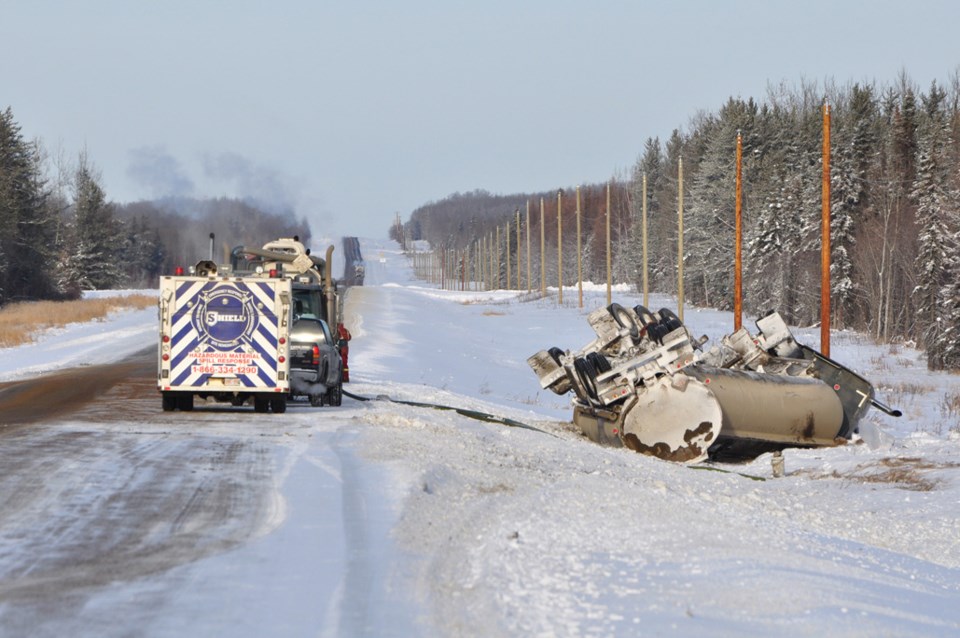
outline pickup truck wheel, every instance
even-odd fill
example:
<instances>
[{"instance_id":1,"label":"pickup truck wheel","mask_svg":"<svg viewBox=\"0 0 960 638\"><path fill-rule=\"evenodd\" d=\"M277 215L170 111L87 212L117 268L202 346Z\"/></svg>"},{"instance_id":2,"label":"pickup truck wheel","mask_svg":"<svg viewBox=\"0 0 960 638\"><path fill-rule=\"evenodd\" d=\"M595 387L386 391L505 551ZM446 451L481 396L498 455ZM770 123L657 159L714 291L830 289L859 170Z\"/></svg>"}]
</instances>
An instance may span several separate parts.
<instances>
[{"instance_id":1,"label":"pickup truck wheel","mask_svg":"<svg viewBox=\"0 0 960 638\"><path fill-rule=\"evenodd\" d=\"M255 412L262 413L267 412L269 408L269 398L257 396L254 399L254 408Z\"/></svg>"},{"instance_id":2,"label":"pickup truck wheel","mask_svg":"<svg viewBox=\"0 0 960 638\"><path fill-rule=\"evenodd\" d=\"M271 409L274 413L281 414L286 411L287 404L285 395L281 395L270 399L270 405Z\"/></svg>"},{"instance_id":3,"label":"pickup truck wheel","mask_svg":"<svg viewBox=\"0 0 960 638\"><path fill-rule=\"evenodd\" d=\"M176 396L168 392L164 392L162 395L162 409L166 412L173 411L176 409L178 401Z\"/></svg>"},{"instance_id":4,"label":"pickup truck wheel","mask_svg":"<svg viewBox=\"0 0 960 638\"><path fill-rule=\"evenodd\" d=\"M342 379L337 384L337 385L329 389L326 396L327 403L332 406L340 406L342 403Z\"/></svg>"}]
</instances>

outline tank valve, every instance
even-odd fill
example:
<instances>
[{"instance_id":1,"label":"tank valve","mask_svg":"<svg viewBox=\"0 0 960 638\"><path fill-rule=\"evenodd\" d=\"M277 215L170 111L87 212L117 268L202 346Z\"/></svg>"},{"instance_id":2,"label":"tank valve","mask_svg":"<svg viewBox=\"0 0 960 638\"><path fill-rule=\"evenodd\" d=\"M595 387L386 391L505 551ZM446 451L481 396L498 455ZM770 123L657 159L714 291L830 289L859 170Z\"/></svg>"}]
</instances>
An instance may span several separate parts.
<instances>
[{"instance_id":1,"label":"tank valve","mask_svg":"<svg viewBox=\"0 0 960 638\"><path fill-rule=\"evenodd\" d=\"M784 465L784 460L782 451L778 450L773 452L771 461L772 467L772 474L774 478L778 478L783 477L785 472Z\"/></svg>"}]
</instances>

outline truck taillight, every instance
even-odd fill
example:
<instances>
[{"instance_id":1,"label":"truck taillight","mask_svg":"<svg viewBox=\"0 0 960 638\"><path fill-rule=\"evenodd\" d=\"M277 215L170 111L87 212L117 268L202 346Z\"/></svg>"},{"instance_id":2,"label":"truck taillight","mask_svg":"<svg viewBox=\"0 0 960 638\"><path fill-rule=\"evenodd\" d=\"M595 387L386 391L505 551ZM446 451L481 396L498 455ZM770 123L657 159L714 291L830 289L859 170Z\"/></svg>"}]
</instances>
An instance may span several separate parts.
<instances>
[{"instance_id":1,"label":"truck taillight","mask_svg":"<svg viewBox=\"0 0 960 638\"><path fill-rule=\"evenodd\" d=\"M169 335L163 335L162 338L162 342L165 343L169 343L170 339Z\"/></svg>"},{"instance_id":2,"label":"truck taillight","mask_svg":"<svg viewBox=\"0 0 960 638\"><path fill-rule=\"evenodd\" d=\"M164 353L162 356L162 360L164 361L168 361L170 359L170 355L168 353Z\"/></svg>"},{"instance_id":3,"label":"truck taillight","mask_svg":"<svg viewBox=\"0 0 960 638\"><path fill-rule=\"evenodd\" d=\"M285 357L281 355L279 358L278 357L279 363L283 363L286 361Z\"/></svg>"},{"instance_id":4,"label":"truck taillight","mask_svg":"<svg viewBox=\"0 0 960 638\"><path fill-rule=\"evenodd\" d=\"M184 274L184 270L182 266L177 266L174 272L175 276L181 276Z\"/></svg>"},{"instance_id":5,"label":"truck taillight","mask_svg":"<svg viewBox=\"0 0 960 638\"><path fill-rule=\"evenodd\" d=\"M278 273L277 269L271 269L269 272L269 277L272 278L276 278L278 277Z\"/></svg>"},{"instance_id":6,"label":"truck taillight","mask_svg":"<svg viewBox=\"0 0 960 638\"><path fill-rule=\"evenodd\" d=\"M319 365L320 359L320 350L318 345L314 345L312 351L312 361L313 365Z\"/></svg>"},{"instance_id":7,"label":"truck taillight","mask_svg":"<svg viewBox=\"0 0 960 638\"><path fill-rule=\"evenodd\" d=\"M279 339L279 343L282 345L286 343L286 339L284 337L280 337Z\"/></svg>"}]
</instances>

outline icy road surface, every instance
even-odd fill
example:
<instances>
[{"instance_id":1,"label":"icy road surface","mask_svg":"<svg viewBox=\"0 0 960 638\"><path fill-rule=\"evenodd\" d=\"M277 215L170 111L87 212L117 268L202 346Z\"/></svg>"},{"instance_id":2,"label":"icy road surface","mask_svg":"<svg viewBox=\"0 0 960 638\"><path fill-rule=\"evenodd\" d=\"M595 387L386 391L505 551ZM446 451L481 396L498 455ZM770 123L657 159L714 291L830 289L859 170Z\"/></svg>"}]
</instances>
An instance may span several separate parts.
<instances>
[{"instance_id":1,"label":"icy road surface","mask_svg":"<svg viewBox=\"0 0 960 638\"><path fill-rule=\"evenodd\" d=\"M195 413L161 413L150 351L135 356L155 335L155 313L132 313L83 331L85 354L54 342L73 338L71 329L34 347L59 352L77 365L135 355L122 364L71 372L77 389L57 394L53 375L0 387L0 635L578 636L643 635L754 636L945 636L960 632L960 415L950 407L958 377L927 373L920 354L906 347L877 346L853 333L835 333L832 354L876 383L880 398L906 411L899 421L871 411L860 442L838 448L786 451L786 478L772 479L768 454L746 465L681 466L587 442L569 428L569 399L542 392L524 359L543 347L578 348L592 337L584 314L604 302L603 290L588 290L586 309L576 308L576 289L558 309L555 299L525 300L510 292L479 293L444 291L413 279L395 244L363 242L367 286L349 291L346 312L352 335L350 392L478 409L523 421L545 432L488 424L445 411L347 397L342 408L294 406L283 416L199 404ZM730 315L687 308L686 321L694 332L716 338L730 331ZM5 380L30 376L30 349L0 352L0 372ZM111 347L113 329L128 336L142 329L145 343ZM614 300L634 306L637 295L618 289ZM799 338L816 347L813 331L800 331ZM674 305L659 296L650 306Z\"/></svg>"}]
</instances>

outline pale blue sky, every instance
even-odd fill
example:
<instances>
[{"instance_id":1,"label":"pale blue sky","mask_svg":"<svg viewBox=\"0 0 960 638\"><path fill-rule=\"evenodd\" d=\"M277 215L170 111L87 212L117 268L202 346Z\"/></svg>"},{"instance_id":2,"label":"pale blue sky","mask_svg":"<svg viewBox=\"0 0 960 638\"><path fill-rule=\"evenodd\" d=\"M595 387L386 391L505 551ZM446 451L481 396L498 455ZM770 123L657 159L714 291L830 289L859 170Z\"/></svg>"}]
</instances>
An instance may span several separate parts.
<instances>
[{"instance_id":1,"label":"pale blue sky","mask_svg":"<svg viewBox=\"0 0 960 638\"><path fill-rule=\"evenodd\" d=\"M631 167L649 136L667 137L674 128L684 128L698 110L715 110L730 96L765 98L770 83L812 81L893 83L902 69L924 90L935 79L945 83L960 64L960 1L874 1L548 1L268 1L0 0L0 108L11 106L24 134L75 157L83 147L101 172L108 198L125 201L170 194L253 196L292 203L312 224L315 235L383 236L397 211L405 218L417 206L455 192L481 188L497 193L544 190L604 180Z\"/></svg>"}]
</instances>

